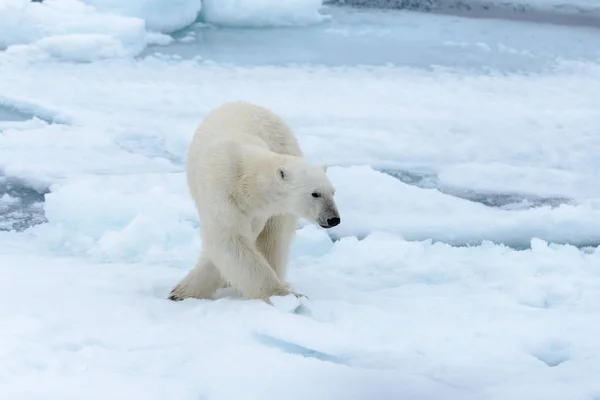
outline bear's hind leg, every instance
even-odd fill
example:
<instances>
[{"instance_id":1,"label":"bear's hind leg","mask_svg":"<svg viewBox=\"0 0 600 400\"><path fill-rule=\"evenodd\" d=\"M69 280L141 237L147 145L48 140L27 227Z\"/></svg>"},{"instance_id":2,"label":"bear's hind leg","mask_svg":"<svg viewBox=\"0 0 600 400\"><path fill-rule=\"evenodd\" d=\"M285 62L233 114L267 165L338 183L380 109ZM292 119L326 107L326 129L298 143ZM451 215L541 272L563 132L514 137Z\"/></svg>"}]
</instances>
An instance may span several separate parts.
<instances>
[{"instance_id":1,"label":"bear's hind leg","mask_svg":"<svg viewBox=\"0 0 600 400\"><path fill-rule=\"evenodd\" d=\"M275 216L270 218L259 235L256 242L258 247L269 263L277 275L281 282L289 286L286 282L287 269L287 265L289 261L290 248L295 234L298 218L294 215L287 215Z\"/></svg>"},{"instance_id":2,"label":"bear's hind leg","mask_svg":"<svg viewBox=\"0 0 600 400\"><path fill-rule=\"evenodd\" d=\"M172 290L168 298L169 300L180 301L186 298L213 299L217 290L225 286L225 283L220 273L209 259L205 255L201 255L196 265Z\"/></svg>"}]
</instances>

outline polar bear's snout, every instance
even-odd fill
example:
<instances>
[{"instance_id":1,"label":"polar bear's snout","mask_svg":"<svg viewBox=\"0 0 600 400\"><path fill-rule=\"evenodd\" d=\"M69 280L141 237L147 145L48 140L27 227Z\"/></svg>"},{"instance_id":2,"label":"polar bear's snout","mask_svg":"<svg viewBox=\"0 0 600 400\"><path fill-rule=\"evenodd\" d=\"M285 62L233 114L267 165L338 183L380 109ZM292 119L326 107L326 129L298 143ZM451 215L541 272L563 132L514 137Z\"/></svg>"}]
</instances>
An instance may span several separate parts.
<instances>
[{"instance_id":1,"label":"polar bear's snout","mask_svg":"<svg viewBox=\"0 0 600 400\"><path fill-rule=\"evenodd\" d=\"M336 205L332 202L326 206L323 213L319 217L317 221L320 226L324 228L331 228L336 226L340 224L341 220Z\"/></svg>"}]
</instances>

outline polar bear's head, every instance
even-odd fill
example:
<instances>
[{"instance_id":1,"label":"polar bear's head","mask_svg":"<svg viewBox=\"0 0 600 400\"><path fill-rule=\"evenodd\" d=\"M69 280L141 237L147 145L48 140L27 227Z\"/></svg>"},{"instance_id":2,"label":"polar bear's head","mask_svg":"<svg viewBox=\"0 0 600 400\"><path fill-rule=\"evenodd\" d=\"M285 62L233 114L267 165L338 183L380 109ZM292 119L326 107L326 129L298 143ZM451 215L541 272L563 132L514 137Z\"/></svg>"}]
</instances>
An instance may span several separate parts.
<instances>
[{"instance_id":1,"label":"polar bear's head","mask_svg":"<svg viewBox=\"0 0 600 400\"><path fill-rule=\"evenodd\" d=\"M278 193L279 203L286 212L293 213L309 221L324 228L331 228L338 225L341 221L337 206L334 200L335 189L326 174L327 166L310 164L300 157L284 156L281 163L276 167L275 174L276 179L274 192Z\"/></svg>"}]
</instances>

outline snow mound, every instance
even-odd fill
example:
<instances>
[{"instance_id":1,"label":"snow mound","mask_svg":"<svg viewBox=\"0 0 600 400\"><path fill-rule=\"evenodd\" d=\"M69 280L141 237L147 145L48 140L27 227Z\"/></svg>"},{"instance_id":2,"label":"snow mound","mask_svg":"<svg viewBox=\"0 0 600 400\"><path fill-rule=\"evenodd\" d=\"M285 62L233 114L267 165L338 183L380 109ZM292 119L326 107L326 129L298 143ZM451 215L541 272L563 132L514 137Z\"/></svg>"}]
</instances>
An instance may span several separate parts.
<instances>
[{"instance_id":1,"label":"snow mound","mask_svg":"<svg viewBox=\"0 0 600 400\"><path fill-rule=\"evenodd\" d=\"M84 0L85 3L91 5L99 11L113 13L125 16L134 17L144 20L146 24L147 29L164 33L169 33L181 29L195 21L201 8L202 4L202 0L137 0L133 1L111 0Z\"/></svg>"},{"instance_id":2,"label":"snow mound","mask_svg":"<svg viewBox=\"0 0 600 400\"><path fill-rule=\"evenodd\" d=\"M320 14L319 10L322 5L322 0L288 0L284 1L276 0L204 0L201 14L205 22L218 25L240 27L294 26L309 25L322 22L326 19L325 15Z\"/></svg>"},{"instance_id":3,"label":"snow mound","mask_svg":"<svg viewBox=\"0 0 600 400\"><path fill-rule=\"evenodd\" d=\"M176 259L180 262L193 263L194 254L198 249L199 236L197 232L198 224L192 202L185 195L185 182L181 174L149 174L144 178L132 176L98 177L75 180L71 183L57 184L52 193L46 195L45 210L46 216L52 223L39 227L40 232L44 232L49 248L69 254L87 255L98 260L109 262L118 260L171 262ZM81 207L72 207L78 197ZM101 216L101 209L107 213ZM145 194L140 192L141 187Z\"/></svg>"},{"instance_id":4,"label":"snow mound","mask_svg":"<svg viewBox=\"0 0 600 400\"><path fill-rule=\"evenodd\" d=\"M138 52L136 51L132 52L117 39L108 35L98 34L74 34L70 35L61 35L51 36L32 43L30 46L24 45L12 46L8 52L29 51L34 55L36 52L66 61L79 62L87 62L110 58L126 57Z\"/></svg>"},{"instance_id":5,"label":"snow mound","mask_svg":"<svg viewBox=\"0 0 600 400\"><path fill-rule=\"evenodd\" d=\"M318 228L315 225L307 224L296 232L295 238L290 250L290 258L295 259L301 257L317 257L325 255L331 250L333 243L331 239L328 235L325 230Z\"/></svg>"},{"instance_id":6,"label":"snow mound","mask_svg":"<svg viewBox=\"0 0 600 400\"><path fill-rule=\"evenodd\" d=\"M549 206L519 210L505 210L447 195L435 189L425 189L409 185L367 166L346 168L334 167L328 169L328 173L337 190L336 197L343 223L329 231L336 236L365 236L375 231L387 231L402 235L406 240L438 240L456 245L477 244L487 240L525 248L533 237L557 243L569 243L583 246L596 244L595 238L600 237L600 199L591 198L576 204L564 204L555 208Z\"/></svg>"},{"instance_id":7,"label":"snow mound","mask_svg":"<svg viewBox=\"0 0 600 400\"><path fill-rule=\"evenodd\" d=\"M16 45L28 45L27 48L20 46L16 50L46 53L55 57L65 57L70 60L89 61L101 58L119 56L131 56L139 54L144 48L147 42L144 22L140 19L96 12L93 8L76 0L49 1L41 3L33 3L28 0L8 0L0 4L0 48Z\"/></svg>"}]
</instances>

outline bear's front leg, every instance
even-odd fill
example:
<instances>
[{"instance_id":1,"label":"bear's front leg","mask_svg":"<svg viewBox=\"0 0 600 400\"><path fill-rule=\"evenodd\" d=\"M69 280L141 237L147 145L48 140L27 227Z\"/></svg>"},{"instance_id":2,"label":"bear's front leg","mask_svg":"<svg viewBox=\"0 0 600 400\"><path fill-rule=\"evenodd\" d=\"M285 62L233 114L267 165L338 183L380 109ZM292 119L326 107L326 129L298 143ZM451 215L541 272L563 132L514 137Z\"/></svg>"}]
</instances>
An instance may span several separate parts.
<instances>
[{"instance_id":1,"label":"bear's front leg","mask_svg":"<svg viewBox=\"0 0 600 400\"><path fill-rule=\"evenodd\" d=\"M220 235L207 238L206 248L212 260L224 279L246 299L262 299L266 301L272 296L284 296L292 292L279 280L275 272L253 242L244 236L236 235Z\"/></svg>"},{"instance_id":2,"label":"bear's front leg","mask_svg":"<svg viewBox=\"0 0 600 400\"><path fill-rule=\"evenodd\" d=\"M295 215L289 214L270 217L257 239L257 245L261 252L277 275L284 287L297 297L303 297L308 298L306 295L293 291L290 284L286 281L287 267L289 259L290 248L296 231L298 218Z\"/></svg>"},{"instance_id":3,"label":"bear's front leg","mask_svg":"<svg viewBox=\"0 0 600 400\"><path fill-rule=\"evenodd\" d=\"M287 215L280 215L271 217L266 223L262 231L257 238L257 246L265 257L277 275L281 282L286 282L287 266L289 259L290 248L296 231L298 217L289 214Z\"/></svg>"}]
</instances>

